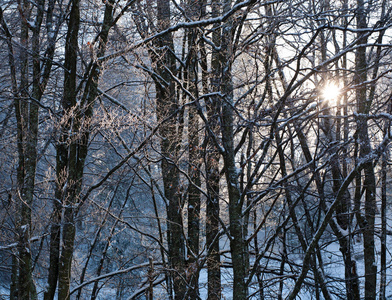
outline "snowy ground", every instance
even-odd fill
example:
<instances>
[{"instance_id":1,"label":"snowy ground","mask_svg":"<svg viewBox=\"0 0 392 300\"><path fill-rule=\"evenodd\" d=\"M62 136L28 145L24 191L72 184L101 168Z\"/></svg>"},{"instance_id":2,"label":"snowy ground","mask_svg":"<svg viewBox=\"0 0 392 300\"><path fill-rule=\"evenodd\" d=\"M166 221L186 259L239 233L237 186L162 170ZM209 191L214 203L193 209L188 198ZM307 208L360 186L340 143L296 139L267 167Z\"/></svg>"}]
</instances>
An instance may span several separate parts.
<instances>
[{"instance_id":1,"label":"snowy ground","mask_svg":"<svg viewBox=\"0 0 392 300\"><path fill-rule=\"evenodd\" d=\"M333 242L323 248L323 254L324 270L326 274L326 279L329 276L336 278L340 278L340 280L327 282L328 286L339 292L344 291L344 268L338 242ZM354 242L353 249L353 257L357 263L357 270L360 278L361 290L364 291L364 272L363 251L362 240L359 235ZM232 295L232 269L228 268L222 268L222 298L226 300L233 300ZM392 249L392 236L388 234L387 239L387 299L392 299L392 265L390 249ZM200 274L200 295L201 299L207 299L207 270L203 269ZM101 288L98 300L111 300L116 298L116 289L108 287ZM165 299L165 289L159 286L154 289L154 299ZM289 279L284 280L284 297L287 296L294 284L294 280ZM314 294L304 288L298 299L306 300L310 300L314 299ZM8 286L0 285L0 300L9 299L9 293ZM289 259L301 265L302 264L303 254L295 254L289 253ZM249 299L259 299L257 290L251 288L249 291L250 294L256 293ZM376 249L380 252L380 240L376 236ZM380 269L380 253L377 251L377 256L378 272ZM391 231L392 220L388 220L388 230ZM269 287L271 290L278 289L278 283L273 286ZM42 288L39 292L39 299L43 298ZM271 293L270 296L265 295L265 299L274 299ZM380 228L380 219L378 218L376 228ZM342 295L335 295L335 299L342 299ZM45 286L37 282L37 288ZM275 262L277 270L279 267L279 262ZM270 267L274 267L272 262L269 262ZM379 286L380 275L377 279ZM253 286L257 289L257 283ZM224 248L229 246L225 243Z\"/></svg>"}]
</instances>

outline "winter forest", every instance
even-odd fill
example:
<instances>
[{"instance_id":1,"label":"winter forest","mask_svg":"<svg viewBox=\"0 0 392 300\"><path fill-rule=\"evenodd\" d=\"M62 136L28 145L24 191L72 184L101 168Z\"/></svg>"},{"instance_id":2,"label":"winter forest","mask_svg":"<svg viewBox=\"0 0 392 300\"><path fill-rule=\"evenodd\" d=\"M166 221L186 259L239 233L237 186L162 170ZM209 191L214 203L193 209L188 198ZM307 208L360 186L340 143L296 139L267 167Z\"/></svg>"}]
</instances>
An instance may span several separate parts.
<instances>
[{"instance_id":1,"label":"winter forest","mask_svg":"<svg viewBox=\"0 0 392 300\"><path fill-rule=\"evenodd\" d=\"M23 300L114 299L118 300L249 299L350 299L392 299L392 172L391 168L392 76L392 2L387 0L0 0L0 299Z\"/></svg>"}]
</instances>

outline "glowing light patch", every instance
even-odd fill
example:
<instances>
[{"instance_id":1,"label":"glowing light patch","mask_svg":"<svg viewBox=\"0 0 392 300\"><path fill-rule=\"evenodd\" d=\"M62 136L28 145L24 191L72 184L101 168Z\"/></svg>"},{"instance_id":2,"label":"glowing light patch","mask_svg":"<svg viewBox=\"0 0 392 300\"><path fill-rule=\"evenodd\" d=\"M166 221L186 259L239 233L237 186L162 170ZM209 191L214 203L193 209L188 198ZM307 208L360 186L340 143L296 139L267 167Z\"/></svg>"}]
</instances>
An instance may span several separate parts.
<instances>
[{"instance_id":1,"label":"glowing light patch","mask_svg":"<svg viewBox=\"0 0 392 300\"><path fill-rule=\"evenodd\" d=\"M336 101L341 92L340 88L336 85L332 83L330 83L325 86L322 92L322 95L325 100L332 101Z\"/></svg>"}]
</instances>

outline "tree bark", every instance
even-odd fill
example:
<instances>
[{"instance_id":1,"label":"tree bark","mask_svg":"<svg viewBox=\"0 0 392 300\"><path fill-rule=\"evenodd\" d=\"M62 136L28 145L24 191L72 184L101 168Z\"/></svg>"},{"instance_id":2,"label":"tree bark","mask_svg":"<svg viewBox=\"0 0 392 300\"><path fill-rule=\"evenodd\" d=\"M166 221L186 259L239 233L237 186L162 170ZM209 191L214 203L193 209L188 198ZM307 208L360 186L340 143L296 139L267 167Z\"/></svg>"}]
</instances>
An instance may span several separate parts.
<instances>
[{"instance_id":1,"label":"tree bark","mask_svg":"<svg viewBox=\"0 0 392 300\"><path fill-rule=\"evenodd\" d=\"M201 165L199 133L199 122L196 105L190 105L188 113L189 118L188 123L189 158L188 173L191 181L188 190L188 244L190 252L188 256L188 270L190 271L189 296L192 299L197 299L199 294L198 284L199 270L198 264L200 225L200 215L201 197L200 192L201 182L200 169ZM198 82L197 43L197 30L191 29L188 33L188 52L189 60L187 74L187 83L189 92L197 99L199 97L198 86ZM194 20L201 18L196 14L201 11L199 6L189 2L190 14L191 19Z\"/></svg>"},{"instance_id":2,"label":"tree bark","mask_svg":"<svg viewBox=\"0 0 392 300\"><path fill-rule=\"evenodd\" d=\"M387 174L388 163L387 165L388 158L388 154L385 149L385 151L382 155L381 170L381 239L380 237L381 243L380 263L381 265L380 288L380 300L386 300L387 274L387 188L388 182L387 178L388 172ZM391 129L391 121L386 119L384 127L384 135L388 135L391 136L390 127ZM388 112L391 113L392 109L392 104L390 101L388 108Z\"/></svg>"},{"instance_id":3,"label":"tree bark","mask_svg":"<svg viewBox=\"0 0 392 300\"><path fill-rule=\"evenodd\" d=\"M29 1L23 1L20 11L21 17L21 23L20 43L22 47L20 57L20 92L14 94L14 104L17 123L18 163L17 177L18 193L18 197L20 201L20 218L18 228L19 241L18 250L19 250L18 259L19 270L18 277L18 295L19 299L36 299L37 296L32 276L32 257L30 245L31 223L31 217L34 194L36 168L37 162L38 114L38 104L31 99L29 93L29 32L28 21L30 17L31 10ZM36 18L36 25L32 40L33 60L33 96L37 96L37 90L39 86L36 78L39 78L40 72L38 57L39 35L43 12L42 1L39 0ZM10 52L10 65L12 69L14 65L12 54ZM15 87L12 89L16 91L16 78L13 79ZM11 70L11 76L15 76L14 70Z\"/></svg>"},{"instance_id":4,"label":"tree bark","mask_svg":"<svg viewBox=\"0 0 392 300\"><path fill-rule=\"evenodd\" d=\"M363 187L365 190L365 216L363 220L358 220L363 233L365 273L365 300L376 299L377 288L376 284L377 280L377 266L375 258L375 248L374 229L376 209L376 185L373 165L373 161L368 161L364 167L364 180ZM357 120L357 129L360 153L359 154L360 159L365 159L372 151L368 132L367 115L369 114L371 102L367 98L367 87L365 83L367 80L367 66L366 47L358 47L356 54L356 65L355 82L358 86L356 90L356 95L358 115ZM365 5L363 0L357 0L357 14L356 16L358 29L367 28L367 17ZM359 31L358 36L358 44L363 45L367 43L367 36Z\"/></svg>"},{"instance_id":5,"label":"tree bark","mask_svg":"<svg viewBox=\"0 0 392 300\"><path fill-rule=\"evenodd\" d=\"M246 245L243 231L242 204L238 180L238 175L235 159L234 136L233 86L231 71L233 56L233 42L232 37L233 21L230 17L222 26L221 51L221 65L223 66L221 70L221 89L223 96L222 102L221 123L222 144L224 149L223 157L225 174L229 200L230 240L231 257L233 266L234 279L233 286L233 298L240 300L246 299L248 294L245 280L246 274ZM231 8L231 0L225 0L223 3L223 14L227 13Z\"/></svg>"},{"instance_id":6,"label":"tree bark","mask_svg":"<svg viewBox=\"0 0 392 300\"><path fill-rule=\"evenodd\" d=\"M155 81L156 91L157 120L161 121L169 117L169 119L161 126L159 131L161 138L161 150L163 158L161 165L162 171L165 197L168 201L167 214L169 261L172 272L173 284L175 299L184 299L186 292L185 257L185 242L183 232L182 210L179 175L177 164L178 153L182 136L181 126L177 122L175 115L178 111L178 103L175 92L175 84L171 74L175 75L175 59L172 53L174 49L172 34L168 33L157 39L156 43L158 56L152 57L157 72L165 82ZM163 30L169 27L171 14L170 9L170 1L166 0L157 0L157 18L159 30Z\"/></svg>"},{"instance_id":7,"label":"tree bark","mask_svg":"<svg viewBox=\"0 0 392 300\"><path fill-rule=\"evenodd\" d=\"M214 137L208 135L213 134L217 138L219 134L220 99L216 96L207 98L206 106L208 121L210 129L206 131L207 140L205 157L206 177L207 198L206 209L206 243L208 251L207 255L208 291L208 300L217 300L221 299L221 266L219 250L220 250L219 241L219 213L220 215L219 194L220 191L219 186L220 176L219 165L220 155L218 151L217 146L213 141ZM213 92L218 92L220 88L221 65L219 56L219 52L213 49L211 60L211 80L210 84ZM219 25L214 25L212 35L212 41L216 46L220 46L220 41L221 31ZM204 85L207 85L207 72L206 51L201 56L206 60L202 66ZM219 9L218 2L214 0L211 4L212 17L217 17L219 14Z\"/></svg>"},{"instance_id":8,"label":"tree bark","mask_svg":"<svg viewBox=\"0 0 392 300\"><path fill-rule=\"evenodd\" d=\"M80 4L79 0L72 0L71 5L72 5L69 17L65 49L64 95L62 101L63 117L65 120L60 139L60 143L57 148L57 162L60 164L55 167L59 171L56 175L56 181L61 189L61 196L58 200L62 203L64 210L62 237L63 244L59 259L58 294L58 300L68 300L70 296L71 268L73 254L75 230L74 215L75 197L77 197L78 188L81 178L75 176L78 171L76 168L76 146L76 141L70 142L70 137L79 116L76 115L77 112L71 110L75 109L77 93L76 89L78 38L80 19Z\"/></svg>"},{"instance_id":9,"label":"tree bark","mask_svg":"<svg viewBox=\"0 0 392 300\"><path fill-rule=\"evenodd\" d=\"M12 89L14 97L15 114L17 123L18 154L19 158L17 174L18 190L18 196L21 201L20 229L19 248L21 252L18 263L19 267L19 280L22 287L19 296L23 299L37 298L34 282L32 278L31 253L29 244L31 227L31 213L33 204L37 159L37 150L39 115L39 105L47 84L51 70L56 35L49 35L50 28L48 28L48 44L46 53L48 60L42 63L42 73L41 69L40 53L41 47L41 30L45 9L45 0L40 0L33 3L37 8L32 10L28 1L23 1L20 11L21 19L21 28L20 45L22 46L20 57L20 71L21 73L19 91L17 86L16 71L16 67L13 48L11 39L12 37L4 20L2 9L0 17L3 29L6 34L8 47ZM31 49L29 41L29 21L33 11L35 18L31 38ZM53 8L50 1L46 11L47 22L51 22L51 15ZM29 80L29 69L30 61L32 66L32 80ZM30 93L30 84L32 87ZM29 59L30 54L32 59Z\"/></svg>"},{"instance_id":10,"label":"tree bark","mask_svg":"<svg viewBox=\"0 0 392 300\"><path fill-rule=\"evenodd\" d=\"M56 274L58 267L58 299L69 299L71 275L71 270L75 236L75 220L80 204L80 194L82 185L85 162L88 152L88 144L91 131L90 124L93 113L93 106L98 93L98 83L102 70L102 63L98 59L91 61L86 74L87 78L83 93L78 104L78 92L76 88L77 74L78 37L80 18L80 0L73 0L69 17L65 51L64 95L62 101L62 132L57 146L56 169L56 181L57 185L56 194L57 201L62 204L63 209L62 230L62 237L63 245L58 259L59 247L59 207L56 203L54 207L51 247L51 257L53 274ZM113 8L114 0L106 2L102 28L97 38L98 42L97 58L101 58L105 54L109 31L113 24ZM52 279L51 291L55 290L55 280ZM52 292L47 299L53 299Z\"/></svg>"}]
</instances>

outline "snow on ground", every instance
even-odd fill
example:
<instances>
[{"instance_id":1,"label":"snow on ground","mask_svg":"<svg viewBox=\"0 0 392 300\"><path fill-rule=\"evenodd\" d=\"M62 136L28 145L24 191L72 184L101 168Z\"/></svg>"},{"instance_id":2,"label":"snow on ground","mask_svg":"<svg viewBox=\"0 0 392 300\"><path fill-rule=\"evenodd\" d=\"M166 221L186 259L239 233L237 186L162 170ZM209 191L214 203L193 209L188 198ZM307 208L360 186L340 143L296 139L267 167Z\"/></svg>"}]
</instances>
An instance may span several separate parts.
<instances>
[{"instance_id":1,"label":"snow on ground","mask_svg":"<svg viewBox=\"0 0 392 300\"><path fill-rule=\"evenodd\" d=\"M338 242L332 242L322 248L324 269L328 286L331 287L332 295L334 289L338 292L344 291L344 267ZM364 292L364 273L363 246L362 237L358 234L355 238L353 246L353 257L357 263L357 271L360 278L361 291ZM227 300L233 300L232 293L232 288L233 274L231 268L222 268L222 299ZM390 249L392 249L392 240L391 235L387 235L387 299L392 299L392 263ZM201 269L199 282L200 286L200 299L207 299L207 269ZM116 299L116 289L109 286L105 286L100 291L98 299L103 300ZM166 289L161 285L154 288L154 299L166 299ZM314 299L314 294L309 290L304 287L297 299L310 300ZM283 297L287 296L294 284L293 279L286 279L284 283ZM293 253L289 253L289 259L294 261L300 265L302 264L303 254ZM9 290L7 286L0 286L0 300L9 299ZM256 281L249 290L249 294L253 296L249 299L259 299L257 291L258 285ZM380 270L380 239L376 236L377 262L379 272ZM42 288L45 283L37 282L39 295L39 299L43 299L43 293ZM267 266L278 269L280 264L277 260L273 262L269 261ZM378 215L376 222L376 228L381 228L381 223ZM267 288L273 290L278 289L279 286L276 280L275 285ZM388 230L391 231L392 220L388 220ZM265 299L274 299L272 294L266 295ZM329 279L333 277L340 280L333 282ZM226 266L230 259L226 257ZM342 299L342 298L335 295L335 299ZM223 248L227 247L222 240ZM380 277L378 274L378 286ZM87 291L90 288L86 287Z\"/></svg>"}]
</instances>

